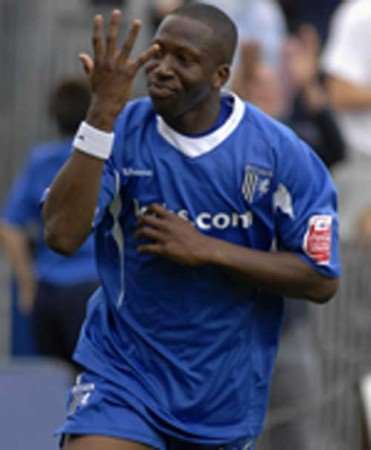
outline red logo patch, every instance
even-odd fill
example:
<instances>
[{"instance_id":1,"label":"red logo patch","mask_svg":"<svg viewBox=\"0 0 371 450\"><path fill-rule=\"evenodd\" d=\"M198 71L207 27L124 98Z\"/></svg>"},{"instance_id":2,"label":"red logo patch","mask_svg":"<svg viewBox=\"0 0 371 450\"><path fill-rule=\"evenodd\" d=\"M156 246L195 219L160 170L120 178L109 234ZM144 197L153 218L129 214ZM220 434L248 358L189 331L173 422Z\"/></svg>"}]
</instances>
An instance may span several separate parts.
<instances>
[{"instance_id":1,"label":"red logo patch","mask_svg":"<svg viewBox=\"0 0 371 450\"><path fill-rule=\"evenodd\" d=\"M304 238L304 250L310 258L312 258L318 265L326 265L330 263L331 255L332 222L332 217L327 215L318 215L310 217L308 228Z\"/></svg>"}]
</instances>

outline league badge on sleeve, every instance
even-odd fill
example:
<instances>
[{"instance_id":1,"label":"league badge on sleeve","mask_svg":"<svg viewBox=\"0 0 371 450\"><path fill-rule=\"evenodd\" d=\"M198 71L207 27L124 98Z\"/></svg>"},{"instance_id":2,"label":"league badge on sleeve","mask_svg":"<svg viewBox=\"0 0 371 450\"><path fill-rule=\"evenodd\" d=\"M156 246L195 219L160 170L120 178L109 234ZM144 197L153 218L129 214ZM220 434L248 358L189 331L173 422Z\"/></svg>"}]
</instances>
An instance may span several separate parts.
<instances>
[{"instance_id":1,"label":"league badge on sleeve","mask_svg":"<svg viewBox=\"0 0 371 450\"><path fill-rule=\"evenodd\" d=\"M331 258L331 250L332 228L332 217L329 215L315 215L310 218L307 231L304 238L304 252L319 265L329 265Z\"/></svg>"}]
</instances>

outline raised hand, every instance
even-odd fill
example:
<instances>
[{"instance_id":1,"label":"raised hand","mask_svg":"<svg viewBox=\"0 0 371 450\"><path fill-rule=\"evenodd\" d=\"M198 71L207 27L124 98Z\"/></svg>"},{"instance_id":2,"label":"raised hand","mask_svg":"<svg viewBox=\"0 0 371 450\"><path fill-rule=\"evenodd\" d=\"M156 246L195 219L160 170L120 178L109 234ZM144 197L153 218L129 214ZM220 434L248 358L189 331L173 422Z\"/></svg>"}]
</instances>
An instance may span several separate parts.
<instances>
[{"instance_id":1,"label":"raised hand","mask_svg":"<svg viewBox=\"0 0 371 450\"><path fill-rule=\"evenodd\" d=\"M287 40L284 50L284 56L289 78L294 88L301 89L306 87L318 78L319 62L320 40L319 36L315 28L310 25L302 25L296 34Z\"/></svg>"},{"instance_id":2,"label":"raised hand","mask_svg":"<svg viewBox=\"0 0 371 450\"><path fill-rule=\"evenodd\" d=\"M86 121L99 128L110 130L117 115L129 100L134 79L138 71L158 50L158 45L154 44L135 58L131 58L131 53L138 36L142 23L136 19L132 23L128 34L120 49L117 44L118 35L123 14L118 10L113 10L107 32L105 33L103 16L99 15L95 16L93 23L92 43L94 55L93 60L87 53L80 53L80 59L89 78L92 91L92 101Z\"/></svg>"}]
</instances>

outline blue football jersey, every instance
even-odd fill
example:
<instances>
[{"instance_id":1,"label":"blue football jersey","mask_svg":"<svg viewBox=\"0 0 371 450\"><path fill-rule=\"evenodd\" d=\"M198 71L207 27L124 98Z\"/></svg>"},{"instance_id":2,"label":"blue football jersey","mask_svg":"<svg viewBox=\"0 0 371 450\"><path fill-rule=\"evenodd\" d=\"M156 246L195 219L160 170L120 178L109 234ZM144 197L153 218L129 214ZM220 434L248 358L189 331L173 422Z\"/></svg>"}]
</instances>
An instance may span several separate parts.
<instances>
[{"instance_id":1,"label":"blue football jersey","mask_svg":"<svg viewBox=\"0 0 371 450\"><path fill-rule=\"evenodd\" d=\"M182 135L169 127L153 110L150 98L139 99L127 105L117 120L113 153L106 163L95 221L96 253L102 287L93 296L75 354L75 360L105 377L117 390L117 397L128 403L156 428L182 439L208 444L227 442L249 435L257 436L261 430L265 412L273 362L276 354L283 307L281 297L265 294L216 266L187 267L157 256L137 253L138 241L135 236L137 220L151 203L159 203L191 223L202 233L246 247L269 252L279 249L293 252L321 274L330 277L339 276L338 231L335 188L327 170L311 149L290 130L230 93L224 93L223 101L229 104L232 112L222 125L205 136L194 137Z\"/></svg>"}]
</instances>

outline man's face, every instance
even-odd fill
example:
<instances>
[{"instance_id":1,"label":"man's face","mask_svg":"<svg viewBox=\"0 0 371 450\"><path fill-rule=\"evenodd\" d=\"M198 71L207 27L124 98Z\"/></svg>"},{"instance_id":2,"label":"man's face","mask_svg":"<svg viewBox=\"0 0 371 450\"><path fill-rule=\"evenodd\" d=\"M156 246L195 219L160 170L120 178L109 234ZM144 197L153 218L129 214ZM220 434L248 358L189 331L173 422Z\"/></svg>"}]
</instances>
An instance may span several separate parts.
<instances>
[{"instance_id":1,"label":"man's face","mask_svg":"<svg viewBox=\"0 0 371 450\"><path fill-rule=\"evenodd\" d=\"M213 90L212 77L217 70L217 65L214 61L210 44L213 32L207 25L187 17L177 16L169 16L162 22L152 42L159 44L160 50L146 66L147 85L155 110L166 119L175 119L194 108L207 99Z\"/></svg>"}]
</instances>

